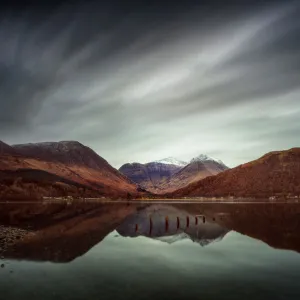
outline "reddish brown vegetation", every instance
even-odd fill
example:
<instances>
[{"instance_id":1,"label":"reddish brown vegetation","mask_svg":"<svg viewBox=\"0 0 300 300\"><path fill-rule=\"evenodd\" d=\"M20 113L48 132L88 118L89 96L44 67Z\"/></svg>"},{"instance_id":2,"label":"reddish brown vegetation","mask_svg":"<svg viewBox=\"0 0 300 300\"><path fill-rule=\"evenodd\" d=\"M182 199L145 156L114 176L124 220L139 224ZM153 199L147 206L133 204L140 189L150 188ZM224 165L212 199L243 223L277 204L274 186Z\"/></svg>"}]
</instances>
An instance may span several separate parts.
<instances>
[{"instance_id":1,"label":"reddish brown vegetation","mask_svg":"<svg viewBox=\"0 0 300 300\"><path fill-rule=\"evenodd\" d=\"M40 154L35 146L31 153L28 149L24 151L17 146L17 154L13 154L2 151L2 156L0 153L0 198L5 200L22 198L39 199L44 196L53 197L63 196L84 197L95 197L104 196L118 198L126 198L128 194L135 196L138 194L136 185L132 184L127 178L112 167L103 159L90 149L78 143L75 149L72 144L70 151L64 149L61 151L43 147ZM5 150L13 148L9 146Z\"/></svg>"},{"instance_id":2,"label":"reddish brown vegetation","mask_svg":"<svg viewBox=\"0 0 300 300\"><path fill-rule=\"evenodd\" d=\"M300 148L295 148L288 150L268 153L259 159L239 166L221 173L215 176L211 176L197 182L191 184L168 195L176 197L185 196L231 196L254 197L284 196L289 195L300 195Z\"/></svg>"}]
</instances>

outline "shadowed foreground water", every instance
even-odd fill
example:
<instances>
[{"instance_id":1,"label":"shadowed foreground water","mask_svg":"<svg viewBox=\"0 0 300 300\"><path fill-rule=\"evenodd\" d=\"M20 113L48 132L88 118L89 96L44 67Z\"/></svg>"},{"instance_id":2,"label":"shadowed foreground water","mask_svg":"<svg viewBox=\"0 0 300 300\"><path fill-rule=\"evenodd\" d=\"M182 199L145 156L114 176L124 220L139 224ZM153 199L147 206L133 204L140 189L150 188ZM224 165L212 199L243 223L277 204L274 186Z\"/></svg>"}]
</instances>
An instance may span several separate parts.
<instances>
[{"instance_id":1,"label":"shadowed foreground water","mask_svg":"<svg viewBox=\"0 0 300 300\"><path fill-rule=\"evenodd\" d=\"M175 299L300 299L300 205L292 204L153 204L78 204L73 205L61 204L4 204L0 205L1 254L0 283L1 299Z\"/></svg>"}]
</instances>

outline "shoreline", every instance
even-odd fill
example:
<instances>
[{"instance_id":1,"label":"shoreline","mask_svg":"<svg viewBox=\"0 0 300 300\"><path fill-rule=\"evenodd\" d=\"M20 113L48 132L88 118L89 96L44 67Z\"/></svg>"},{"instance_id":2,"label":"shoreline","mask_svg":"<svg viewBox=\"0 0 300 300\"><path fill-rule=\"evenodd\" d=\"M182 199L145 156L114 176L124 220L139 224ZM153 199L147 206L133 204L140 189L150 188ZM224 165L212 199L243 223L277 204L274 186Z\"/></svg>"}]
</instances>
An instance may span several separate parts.
<instances>
[{"instance_id":1,"label":"shoreline","mask_svg":"<svg viewBox=\"0 0 300 300\"><path fill-rule=\"evenodd\" d=\"M276 200L248 198L244 199L236 198L238 199L211 199L207 198L203 199L195 199L191 198L187 199L180 198L174 199L159 198L155 199L132 199L128 200L124 199L114 199L92 198L71 199L57 198L51 198L38 201L35 200L31 201L27 199L25 200L17 199L19 200L0 200L0 204L11 204L9 203L18 204L36 204L65 203L69 205L77 203L132 203L170 203L168 204L177 203L184 204L195 203L199 204L203 203L207 203L214 204L212 203L225 204L255 204L263 203L275 204L279 203L284 204L295 204L299 203L300 205L300 200L296 199L289 199L285 200L281 199Z\"/></svg>"}]
</instances>

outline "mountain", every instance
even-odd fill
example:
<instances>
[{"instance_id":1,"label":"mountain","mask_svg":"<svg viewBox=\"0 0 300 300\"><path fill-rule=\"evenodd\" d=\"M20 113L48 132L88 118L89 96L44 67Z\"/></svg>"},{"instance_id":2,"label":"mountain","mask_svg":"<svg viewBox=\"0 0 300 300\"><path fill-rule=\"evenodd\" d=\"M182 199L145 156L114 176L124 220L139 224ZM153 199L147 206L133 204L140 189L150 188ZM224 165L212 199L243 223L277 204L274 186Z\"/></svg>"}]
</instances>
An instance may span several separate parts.
<instances>
[{"instance_id":1,"label":"mountain","mask_svg":"<svg viewBox=\"0 0 300 300\"><path fill-rule=\"evenodd\" d=\"M160 194L168 192L174 191L191 183L209 176L217 174L228 169L223 162L214 159L202 154L197 157L192 159L189 163L171 157L145 164L135 163L123 165L119 170L119 171L143 188L154 193Z\"/></svg>"},{"instance_id":2,"label":"mountain","mask_svg":"<svg viewBox=\"0 0 300 300\"><path fill-rule=\"evenodd\" d=\"M256 197L284 196L289 194L296 195L300 195L300 148L294 148L290 150L271 152L256 160L244 164L232 169L227 170L215 176L210 176L202 180L195 182L172 193L170 195L175 197L188 196L233 196Z\"/></svg>"},{"instance_id":3,"label":"mountain","mask_svg":"<svg viewBox=\"0 0 300 300\"><path fill-rule=\"evenodd\" d=\"M211 158L205 155L201 155L192 159L190 163L181 169L168 180L161 184L160 188L165 191L174 191L181 188L186 186L192 183L210 176L218 174L228 169L228 167L222 162Z\"/></svg>"},{"instance_id":4,"label":"mountain","mask_svg":"<svg viewBox=\"0 0 300 300\"><path fill-rule=\"evenodd\" d=\"M163 163L159 162L152 162L145 164L135 163L131 163L125 164L118 170L126 176L133 182L137 184L141 187L149 191L153 192L160 191L160 185L171 177L182 168L181 166L168 163L168 164Z\"/></svg>"},{"instance_id":5,"label":"mountain","mask_svg":"<svg viewBox=\"0 0 300 300\"><path fill-rule=\"evenodd\" d=\"M58 162L71 165L82 165L94 169L100 169L107 168L112 169L108 162L101 157L90 148L76 141L63 141L59 142L54 142L34 143L24 144L12 145L12 148L16 150L20 154L25 157L29 157L51 162Z\"/></svg>"},{"instance_id":6,"label":"mountain","mask_svg":"<svg viewBox=\"0 0 300 300\"><path fill-rule=\"evenodd\" d=\"M64 141L60 142L53 142L18 145L13 145L11 148L18 153L18 157L11 155L0 158L0 179L1 189L0 198L9 198L15 195L23 197L25 193L28 197L41 196L82 196L97 197L101 196L116 197L126 197L128 193L133 195L137 195L137 186L91 149L75 141Z\"/></svg>"},{"instance_id":7,"label":"mountain","mask_svg":"<svg viewBox=\"0 0 300 300\"><path fill-rule=\"evenodd\" d=\"M213 242L220 241L228 231L227 229L222 227L211 219L207 218L205 222L200 218L190 214L184 210L179 209L175 207L167 205L153 205L128 216L116 229L119 234L125 237L132 237L143 236L162 241L171 244L188 239L202 246L205 246Z\"/></svg>"},{"instance_id":8,"label":"mountain","mask_svg":"<svg viewBox=\"0 0 300 300\"><path fill-rule=\"evenodd\" d=\"M200 154L200 155L194 158L190 161L190 163L197 162L216 162L221 165L222 165L223 167L224 165L227 170L228 168L222 161L208 156L204 154Z\"/></svg>"}]
</instances>

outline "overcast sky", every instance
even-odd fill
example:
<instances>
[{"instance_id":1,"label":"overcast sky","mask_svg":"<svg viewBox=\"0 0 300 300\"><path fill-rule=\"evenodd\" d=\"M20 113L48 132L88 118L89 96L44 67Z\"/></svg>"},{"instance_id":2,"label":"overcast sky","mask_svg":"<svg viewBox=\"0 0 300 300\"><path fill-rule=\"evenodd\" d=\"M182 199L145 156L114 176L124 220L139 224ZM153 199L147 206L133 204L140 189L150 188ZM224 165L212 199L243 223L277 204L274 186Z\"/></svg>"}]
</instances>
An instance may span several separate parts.
<instances>
[{"instance_id":1,"label":"overcast sky","mask_svg":"<svg viewBox=\"0 0 300 300\"><path fill-rule=\"evenodd\" d=\"M202 153L218 158L231 167L257 158L267 152L300 146L300 1L260 1L256 0L222 1L148 1L107 1L61 3L40 1L40 6L27 5L12 7L13 1L0 9L0 139L9 144L47 141L76 140L90 147L116 167L128 162L146 162L171 156L187 161Z\"/></svg>"}]
</instances>

